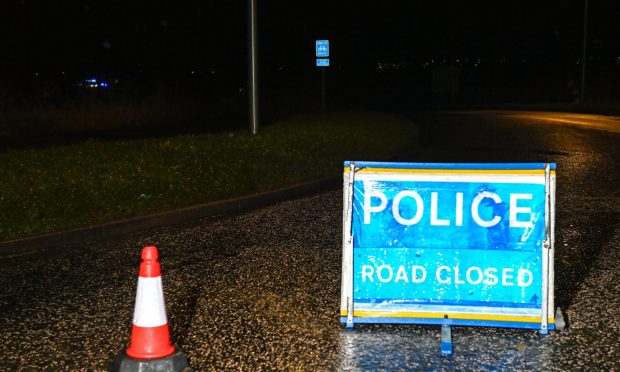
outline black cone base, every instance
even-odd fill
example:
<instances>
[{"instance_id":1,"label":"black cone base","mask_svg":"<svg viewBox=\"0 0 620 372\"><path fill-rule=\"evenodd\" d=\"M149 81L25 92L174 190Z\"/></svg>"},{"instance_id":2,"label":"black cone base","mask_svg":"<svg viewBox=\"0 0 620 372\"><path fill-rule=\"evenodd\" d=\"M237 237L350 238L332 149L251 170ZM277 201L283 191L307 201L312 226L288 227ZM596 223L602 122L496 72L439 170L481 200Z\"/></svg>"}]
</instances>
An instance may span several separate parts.
<instances>
[{"instance_id":1,"label":"black cone base","mask_svg":"<svg viewBox=\"0 0 620 372\"><path fill-rule=\"evenodd\" d=\"M175 352L167 357L148 360L135 359L126 355L126 348L121 349L109 367L109 372L129 372L133 371L146 372L192 372L194 371L187 362L187 358L184 352L175 345Z\"/></svg>"}]
</instances>

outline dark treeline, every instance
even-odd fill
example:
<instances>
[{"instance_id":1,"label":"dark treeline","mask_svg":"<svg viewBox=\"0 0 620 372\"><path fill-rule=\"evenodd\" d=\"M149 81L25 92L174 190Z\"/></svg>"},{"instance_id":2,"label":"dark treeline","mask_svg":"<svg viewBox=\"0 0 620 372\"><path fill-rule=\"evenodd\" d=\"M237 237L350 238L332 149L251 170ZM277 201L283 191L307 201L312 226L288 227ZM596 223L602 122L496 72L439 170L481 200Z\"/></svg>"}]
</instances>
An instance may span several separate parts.
<instances>
[{"instance_id":1,"label":"dark treeline","mask_svg":"<svg viewBox=\"0 0 620 372\"><path fill-rule=\"evenodd\" d=\"M385 110L411 110L459 107L483 108L504 104L570 104L578 102L581 94L581 64L536 63L525 61L489 63L474 60L463 63L437 61L433 64L408 64L388 61L374 64L346 65L335 63L324 71L325 92L328 110L361 108ZM2 78L0 86L0 110L4 112L17 108L39 108L100 102L135 102L156 97L158 101L195 101L212 108L220 117L245 117L247 113L247 72L242 64L235 66L216 66L188 68L176 74L154 71L128 73L76 74L44 71ZM260 92L262 111L267 121L286 115L319 110L321 101L322 71L311 63L296 68L263 62L260 73ZM620 59L616 61L588 61L585 84L585 102L616 105L620 101ZM91 87L86 81L93 78L107 87Z\"/></svg>"}]
</instances>

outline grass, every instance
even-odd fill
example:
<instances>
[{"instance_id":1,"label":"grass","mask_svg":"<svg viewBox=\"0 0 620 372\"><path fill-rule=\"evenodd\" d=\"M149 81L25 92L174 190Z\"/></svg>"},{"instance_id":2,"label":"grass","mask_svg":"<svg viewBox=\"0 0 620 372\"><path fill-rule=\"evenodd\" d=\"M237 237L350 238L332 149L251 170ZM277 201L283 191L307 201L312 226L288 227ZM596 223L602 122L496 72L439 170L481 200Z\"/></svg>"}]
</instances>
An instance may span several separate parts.
<instances>
[{"instance_id":1,"label":"grass","mask_svg":"<svg viewBox=\"0 0 620 372\"><path fill-rule=\"evenodd\" d=\"M167 99L162 95L156 95L139 100L115 99L104 101L93 98L67 102L61 105L42 105L25 108L16 108L6 111L0 111L0 140L10 141L11 137L32 138L55 136L103 136L116 133L131 134L138 134L159 129L165 129L171 123L176 123L182 126L192 125L197 126L202 123L208 123L207 118L229 116L234 112L235 106L226 102L206 103L198 99Z\"/></svg>"},{"instance_id":2,"label":"grass","mask_svg":"<svg viewBox=\"0 0 620 372\"><path fill-rule=\"evenodd\" d=\"M258 135L253 136L246 130L215 134L186 135L164 138L133 140L105 140L91 139L81 143L64 146L10 150L0 154L0 241L15 239L151 213L268 190L308 180L340 175L343 160L385 160L407 147L415 144L417 136L416 127L406 119L374 113L335 113L291 118L263 128Z\"/></svg>"}]
</instances>

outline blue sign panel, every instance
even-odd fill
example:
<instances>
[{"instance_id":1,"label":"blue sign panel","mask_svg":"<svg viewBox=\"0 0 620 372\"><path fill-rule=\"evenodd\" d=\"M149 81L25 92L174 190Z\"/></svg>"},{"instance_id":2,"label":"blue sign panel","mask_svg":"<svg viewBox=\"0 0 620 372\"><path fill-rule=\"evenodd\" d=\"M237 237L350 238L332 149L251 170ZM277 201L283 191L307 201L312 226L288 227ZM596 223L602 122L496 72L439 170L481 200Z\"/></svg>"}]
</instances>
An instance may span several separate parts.
<instances>
[{"instance_id":1,"label":"blue sign panel","mask_svg":"<svg viewBox=\"0 0 620 372\"><path fill-rule=\"evenodd\" d=\"M534 250L539 249L544 239L545 184L508 184L484 182L389 181L355 180L354 210L363 212L353 216L353 234L356 238L356 246L361 248L376 247L445 248Z\"/></svg>"},{"instance_id":2,"label":"blue sign panel","mask_svg":"<svg viewBox=\"0 0 620 372\"><path fill-rule=\"evenodd\" d=\"M516 255L507 255L504 251L466 250L417 249L401 248L384 249L376 248L367 248L354 258L354 299L356 303L363 303L368 310L374 304L378 304L378 308L384 308L389 302L398 303L399 308L408 304L451 305L476 305L541 309L541 260L540 253L529 252Z\"/></svg>"},{"instance_id":3,"label":"blue sign panel","mask_svg":"<svg viewBox=\"0 0 620 372\"><path fill-rule=\"evenodd\" d=\"M329 40L316 40L315 46L316 56L317 58L329 57Z\"/></svg>"},{"instance_id":4,"label":"blue sign panel","mask_svg":"<svg viewBox=\"0 0 620 372\"><path fill-rule=\"evenodd\" d=\"M341 312L343 322L379 322L505 326L523 328L553 329L553 274L551 229L555 183L555 164L411 164L358 162L345 164L345 208L343 250L343 289Z\"/></svg>"},{"instance_id":5,"label":"blue sign panel","mask_svg":"<svg viewBox=\"0 0 620 372\"><path fill-rule=\"evenodd\" d=\"M328 67L330 66L330 62L329 58L317 58L316 61L316 66L319 67Z\"/></svg>"}]
</instances>

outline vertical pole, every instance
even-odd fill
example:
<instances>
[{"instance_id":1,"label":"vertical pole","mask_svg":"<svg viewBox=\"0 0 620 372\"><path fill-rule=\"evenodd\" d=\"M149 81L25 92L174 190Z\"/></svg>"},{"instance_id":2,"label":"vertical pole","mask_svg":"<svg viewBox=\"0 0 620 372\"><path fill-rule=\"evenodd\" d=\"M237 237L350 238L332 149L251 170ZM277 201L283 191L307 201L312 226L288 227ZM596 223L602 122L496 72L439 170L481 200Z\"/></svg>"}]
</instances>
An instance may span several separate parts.
<instances>
[{"instance_id":1,"label":"vertical pole","mask_svg":"<svg viewBox=\"0 0 620 372\"><path fill-rule=\"evenodd\" d=\"M322 75L322 96L321 94L322 100L322 110L323 114L326 110L325 95L325 67L321 67Z\"/></svg>"},{"instance_id":2,"label":"vertical pole","mask_svg":"<svg viewBox=\"0 0 620 372\"><path fill-rule=\"evenodd\" d=\"M258 44L257 25L256 4L256 0L248 0L248 18L249 40L249 46L248 50L249 58L249 112L250 130L252 134L257 134L259 127L259 107L258 84Z\"/></svg>"},{"instance_id":3,"label":"vertical pole","mask_svg":"<svg viewBox=\"0 0 620 372\"><path fill-rule=\"evenodd\" d=\"M580 103L584 104L585 94L585 86L586 64L587 36L588 4L588 0L584 0L584 11L583 34L582 60L581 68L582 66L581 78Z\"/></svg>"},{"instance_id":4,"label":"vertical pole","mask_svg":"<svg viewBox=\"0 0 620 372\"><path fill-rule=\"evenodd\" d=\"M346 186L348 191L345 209L345 216L343 230L343 260L346 260L344 265L343 276L347 274L347 286L342 289L347 291L346 292L347 319L346 326L348 328L354 328L354 299L353 280L354 276L353 271L353 264L354 256L353 251L354 247L353 243L352 220L354 196L355 166L355 162L350 162L349 167L349 173L346 179L347 184Z\"/></svg>"},{"instance_id":5,"label":"vertical pole","mask_svg":"<svg viewBox=\"0 0 620 372\"><path fill-rule=\"evenodd\" d=\"M550 215L551 205L551 174L550 165L548 162L545 167L545 204L544 208L545 212L545 238L542 244L542 284L541 323L540 334L548 334L549 310L549 305L550 293L553 289L549 284L550 255L551 249L551 228L550 223L551 219Z\"/></svg>"},{"instance_id":6,"label":"vertical pole","mask_svg":"<svg viewBox=\"0 0 620 372\"><path fill-rule=\"evenodd\" d=\"M549 211L550 220L549 224L550 228L549 234L550 236L549 269L549 278L548 287L550 288L548 309L549 313L549 317L554 317L554 330L563 330L565 325L560 308L555 309L555 296L554 292L555 284L555 258L554 260L555 252L555 212L556 178L555 174L551 173L550 176L550 200L549 204L550 212Z\"/></svg>"}]
</instances>

